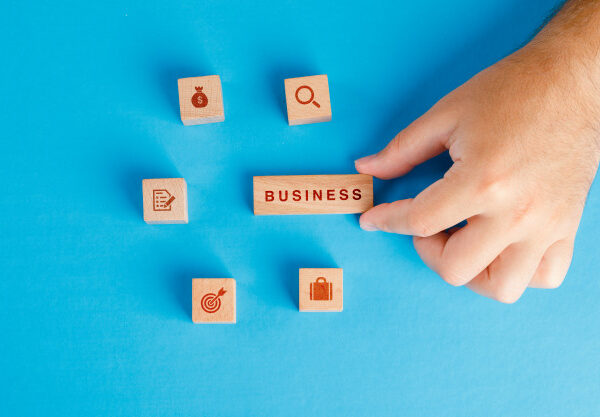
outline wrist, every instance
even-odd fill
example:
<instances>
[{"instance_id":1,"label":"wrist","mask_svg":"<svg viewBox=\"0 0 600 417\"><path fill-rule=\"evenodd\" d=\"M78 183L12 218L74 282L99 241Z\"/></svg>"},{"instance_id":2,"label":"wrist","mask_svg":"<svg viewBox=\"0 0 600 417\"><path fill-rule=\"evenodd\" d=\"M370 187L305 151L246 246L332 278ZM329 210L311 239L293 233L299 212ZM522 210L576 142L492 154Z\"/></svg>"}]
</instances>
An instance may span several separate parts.
<instances>
[{"instance_id":1,"label":"wrist","mask_svg":"<svg viewBox=\"0 0 600 417\"><path fill-rule=\"evenodd\" d=\"M565 105L572 102L575 109L583 113L588 119L591 127L599 134L600 130L600 3L593 0L570 0L552 20L522 51L532 56L540 76L546 77L565 90ZM573 103L573 97L577 103Z\"/></svg>"},{"instance_id":2,"label":"wrist","mask_svg":"<svg viewBox=\"0 0 600 417\"><path fill-rule=\"evenodd\" d=\"M509 76L514 82L513 100L520 102L523 108L533 112L544 112L573 133L572 138L577 138L578 142L596 156L600 161L600 78L595 78L597 69L591 69L588 61L582 61L576 50L569 51L564 48L556 50L556 46L545 42L543 44L531 42L499 63L503 77ZM527 103L533 106L528 108Z\"/></svg>"}]
</instances>

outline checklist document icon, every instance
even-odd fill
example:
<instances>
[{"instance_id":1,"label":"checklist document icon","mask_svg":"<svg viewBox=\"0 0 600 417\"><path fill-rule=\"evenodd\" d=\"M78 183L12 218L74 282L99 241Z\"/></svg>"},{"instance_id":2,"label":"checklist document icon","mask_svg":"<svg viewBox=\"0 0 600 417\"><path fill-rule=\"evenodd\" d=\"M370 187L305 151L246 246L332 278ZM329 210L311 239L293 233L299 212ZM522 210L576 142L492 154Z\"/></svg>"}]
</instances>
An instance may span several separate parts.
<instances>
[{"instance_id":1,"label":"checklist document icon","mask_svg":"<svg viewBox=\"0 0 600 417\"><path fill-rule=\"evenodd\" d=\"M153 191L153 211L171 211L171 205L176 198L170 194L166 189L157 189Z\"/></svg>"}]
</instances>

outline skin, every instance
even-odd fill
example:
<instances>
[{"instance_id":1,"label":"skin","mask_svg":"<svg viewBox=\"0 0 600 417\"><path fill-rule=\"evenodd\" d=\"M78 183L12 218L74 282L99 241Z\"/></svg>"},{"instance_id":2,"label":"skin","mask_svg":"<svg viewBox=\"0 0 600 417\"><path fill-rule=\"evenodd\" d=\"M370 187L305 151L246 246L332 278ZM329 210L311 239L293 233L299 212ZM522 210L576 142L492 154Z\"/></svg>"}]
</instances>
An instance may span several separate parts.
<instances>
[{"instance_id":1,"label":"skin","mask_svg":"<svg viewBox=\"0 0 600 417\"><path fill-rule=\"evenodd\" d=\"M542 31L526 46L478 74L443 98L426 113L403 130L380 153L356 160L356 171L383 179L392 179L406 174L415 166L447 150L454 163L442 178L413 198L379 205L364 213L360 219L361 227L369 232L377 230L414 236L414 246L423 261L451 285L466 286L477 293L505 303L514 303L527 288L557 288L563 281L572 259L574 241L587 195L600 161L600 2L593 0L574 0L567 3ZM463 228L453 227L464 220L468 223Z\"/></svg>"}]
</instances>

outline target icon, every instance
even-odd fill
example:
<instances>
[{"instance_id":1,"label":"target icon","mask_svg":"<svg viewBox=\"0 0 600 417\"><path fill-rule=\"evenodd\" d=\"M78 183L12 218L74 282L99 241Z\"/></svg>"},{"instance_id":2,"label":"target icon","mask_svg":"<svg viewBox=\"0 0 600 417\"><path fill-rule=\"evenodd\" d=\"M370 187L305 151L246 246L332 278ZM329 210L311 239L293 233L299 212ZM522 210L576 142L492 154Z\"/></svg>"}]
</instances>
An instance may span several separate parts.
<instances>
[{"instance_id":1,"label":"target icon","mask_svg":"<svg viewBox=\"0 0 600 417\"><path fill-rule=\"evenodd\" d=\"M208 293L203 296L201 300L201 306L203 310L207 313L215 313L220 309L221 305L221 297L227 292L222 287L217 294L212 293Z\"/></svg>"}]
</instances>

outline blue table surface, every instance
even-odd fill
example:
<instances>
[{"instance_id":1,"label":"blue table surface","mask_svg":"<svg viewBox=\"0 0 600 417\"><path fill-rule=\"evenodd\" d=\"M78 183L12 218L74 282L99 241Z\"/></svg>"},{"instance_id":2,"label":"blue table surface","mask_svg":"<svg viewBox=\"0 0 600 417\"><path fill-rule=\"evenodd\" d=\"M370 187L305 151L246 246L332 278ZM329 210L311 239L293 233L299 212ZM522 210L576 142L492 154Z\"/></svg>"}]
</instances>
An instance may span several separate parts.
<instances>
[{"instance_id":1,"label":"blue table surface","mask_svg":"<svg viewBox=\"0 0 600 417\"><path fill-rule=\"evenodd\" d=\"M357 215L291 216L252 216L252 175L354 173L354 159L376 151L447 92L527 41L559 2L555 0L372 1L177 1L135 0L90 2L66 0L59 2L7 0L0 5L1 84L0 115L2 130L0 213L0 415L13 416L600 416L600 291L598 249L600 194L597 181L592 187L576 243L575 257L564 285L555 291L529 290L515 305L503 305L444 283L418 259L409 237L360 231ZM325 73L329 76L333 115L332 122L289 127L285 113L283 78ZM222 76L226 122L185 128L179 119L177 78L213 74ZM189 225L146 225L142 218L142 178L184 177L189 185ZM191 279L195 277L234 277L237 281L237 325L196 325L191 322ZM299 267L339 267L344 269L344 311L340 313L298 313L297 286ZM451 161L443 154L401 179L375 182L375 203L413 196L442 175Z\"/></svg>"}]
</instances>

